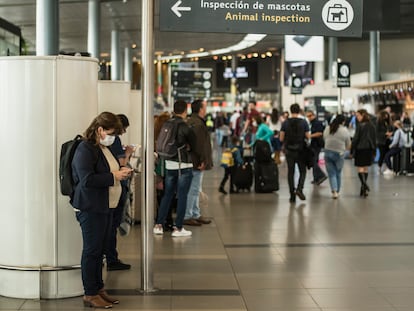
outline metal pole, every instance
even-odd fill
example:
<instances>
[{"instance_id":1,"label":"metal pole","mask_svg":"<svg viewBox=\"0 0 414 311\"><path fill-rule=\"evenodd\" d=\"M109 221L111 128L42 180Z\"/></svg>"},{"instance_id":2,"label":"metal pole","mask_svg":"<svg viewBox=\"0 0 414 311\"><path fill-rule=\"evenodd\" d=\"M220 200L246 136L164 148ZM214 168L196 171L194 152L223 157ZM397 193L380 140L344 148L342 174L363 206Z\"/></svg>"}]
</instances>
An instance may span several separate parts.
<instances>
[{"instance_id":1,"label":"metal pole","mask_svg":"<svg viewBox=\"0 0 414 311\"><path fill-rule=\"evenodd\" d=\"M370 83L374 83L379 81L380 73L379 75L380 59L380 32L378 31L371 31L370 34Z\"/></svg>"},{"instance_id":2,"label":"metal pole","mask_svg":"<svg viewBox=\"0 0 414 311\"><path fill-rule=\"evenodd\" d=\"M143 109L142 114L143 118L142 143L142 189L141 230L141 290L144 292L150 292L154 290L153 283L153 238L152 231L154 219L154 148L153 100L154 96L154 75L153 52L153 32L154 6L153 1L142 1L142 62L142 104Z\"/></svg>"},{"instance_id":3,"label":"metal pole","mask_svg":"<svg viewBox=\"0 0 414 311\"><path fill-rule=\"evenodd\" d=\"M329 79L332 80L333 80L334 77L336 77L333 71L333 64L337 61L338 55L338 39L335 37L330 37L329 40L329 65L328 63L329 69Z\"/></svg>"},{"instance_id":4,"label":"metal pole","mask_svg":"<svg viewBox=\"0 0 414 311\"><path fill-rule=\"evenodd\" d=\"M58 55L59 51L59 2L54 0L37 0L36 5L36 56L54 55Z\"/></svg>"},{"instance_id":5,"label":"metal pole","mask_svg":"<svg viewBox=\"0 0 414 311\"><path fill-rule=\"evenodd\" d=\"M92 57L99 59L100 57L100 0L89 0L88 7L88 51Z\"/></svg>"},{"instance_id":6,"label":"metal pole","mask_svg":"<svg viewBox=\"0 0 414 311\"><path fill-rule=\"evenodd\" d=\"M342 114L342 107L341 103L342 99L342 88L340 87L338 87L338 114Z\"/></svg>"},{"instance_id":7,"label":"metal pole","mask_svg":"<svg viewBox=\"0 0 414 311\"><path fill-rule=\"evenodd\" d=\"M120 46L119 31L117 30L112 30L111 33L111 80L114 81L120 80L121 71L120 68Z\"/></svg>"},{"instance_id":8,"label":"metal pole","mask_svg":"<svg viewBox=\"0 0 414 311\"><path fill-rule=\"evenodd\" d=\"M132 81L132 65L131 48L129 47L125 47L124 52L124 80L130 82Z\"/></svg>"}]
</instances>

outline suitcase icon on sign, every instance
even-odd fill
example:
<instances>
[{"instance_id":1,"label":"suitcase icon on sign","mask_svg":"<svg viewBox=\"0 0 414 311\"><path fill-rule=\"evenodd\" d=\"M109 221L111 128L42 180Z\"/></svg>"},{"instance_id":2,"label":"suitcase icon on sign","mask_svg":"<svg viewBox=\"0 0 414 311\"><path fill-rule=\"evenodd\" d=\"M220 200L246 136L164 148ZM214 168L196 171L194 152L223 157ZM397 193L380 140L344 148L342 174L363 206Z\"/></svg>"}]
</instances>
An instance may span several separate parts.
<instances>
[{"instance_id":1,"label":"suitcase icon on sign","mask_svg":"<svg viewBox=\"0 0 414 311\"><path fill-rule=\"evenodd\" d=\"M348 12L346 7L344 7L340 4L336 4L333 6L328 8L328 13L327 22L330 23L348 23Z\"/></svg>"}]
</instances>

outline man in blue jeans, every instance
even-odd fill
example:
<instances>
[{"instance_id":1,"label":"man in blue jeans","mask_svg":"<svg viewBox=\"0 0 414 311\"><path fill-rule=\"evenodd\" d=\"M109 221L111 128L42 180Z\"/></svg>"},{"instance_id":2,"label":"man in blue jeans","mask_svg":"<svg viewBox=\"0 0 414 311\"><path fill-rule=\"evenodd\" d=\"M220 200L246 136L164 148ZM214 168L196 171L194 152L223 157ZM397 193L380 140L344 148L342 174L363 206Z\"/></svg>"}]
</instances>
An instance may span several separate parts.
<instances>
[{"instance_id":1,"label":"man in blue jeans","mask_svg":"<svg viewBox=\"0 0 414 311\"><path fill-rule=\"evenodd\" d=\"M184 229L183 224L187 201L187 197L193 176L193 164L191 158L195 153L196 138L193 132L184 121L187 116L187 102L179 100L174 103L174 109L173 122L177 122L177 132L175 142L178 148L178 154L165 161L165 166L166 170L165 177L164 194L159 205L158 216L152 232L156 235L162 235L164 232L163 228L170 208L173 197L177 194L177 209L175 223L172 234L173 237L182 237L191 236L192 232Z\"/></svg>"},{"instance_id":2,"label":"man in blue jeans","mask_svg":"<svg viewBox=\"0 0 414 311\"><path fill-rule=\"evenodd\" d=\"M195 134L196 140L195 152L192 154L193 170L193 177L188 195L186 211L184 220L184 224L194 226L198 226L211 223L211 220L204 218L201 214L199 203L199 195L202 190L202 183L204 171L209 170L213 167L212 154L212 149L210 141L210 135L204 119L207 112L207 102L200 100L196 100L191 104L192 114L187 123Z\"/></svg>"}]
</instances>

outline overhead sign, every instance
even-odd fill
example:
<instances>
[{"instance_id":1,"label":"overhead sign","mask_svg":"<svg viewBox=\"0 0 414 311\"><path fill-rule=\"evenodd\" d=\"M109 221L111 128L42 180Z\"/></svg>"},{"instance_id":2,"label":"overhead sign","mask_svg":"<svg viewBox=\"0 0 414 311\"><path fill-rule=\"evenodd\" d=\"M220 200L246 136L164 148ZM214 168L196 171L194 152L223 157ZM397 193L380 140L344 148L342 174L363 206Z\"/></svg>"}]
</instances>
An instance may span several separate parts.
<instances>
[{"instance_id":1,"label":"overhead sign","mask_svg":"<svg viewBox=\"0 0 414 311\"><path fill-rule=\"evenodd\" d=\"M303 85L302 78L301 76L292 76L291 83L291 94L296 95L302 94Z\"/></svg>"},{"instance_id":2,"label":"overhead sign","mask_svg":"<svg viewBox=\"0 0 414 311\"><path fill-rule=\"evenodd\" d=\"M212 77L212 69L208 68L186 69L177 69L173 68L171 74L171 78L172 96L174 99L174 101L179 100L184 100L188 102L192 102L196 99L202 99L211 97Z\"/></svg>"},{"instance_id":3,"label":"overhead sign","mask_svg":"<svg viewBox=\"0 0 414 311\"><path fill-rule=\"evenodd\" d=\"M300 35L294 36L290 35L286 35L284 40L285 44L285 61L292 62L302 61L311 62L319 62L324 61L324 37L320 36L306 36Z\"/></svg>"},{"instance_id":4,"label":"overhead sign","mask_svg":"<svg viewBox=\"0 0 414 311\"><path fill-rule=\"evenodd\" d=\"M348 62L341 62L337 64L337 87L350 87L351 85L350 80L351 72L350 63Z\"/></svg>"},{"instance_id":5,"label":"overhead sign","mask_svg":"<svg viewBox=\"0 0 414 311\"><path fill-rule=\"evenodd\" d=\"M311 35L347 37L360 37L362 33L362 0L331 0L327 1L315 0L299 0L294 2L275 0L270 3L266 0L160 0L160 31L212 32L274 34Z\"/></svg>"}]
</instances>

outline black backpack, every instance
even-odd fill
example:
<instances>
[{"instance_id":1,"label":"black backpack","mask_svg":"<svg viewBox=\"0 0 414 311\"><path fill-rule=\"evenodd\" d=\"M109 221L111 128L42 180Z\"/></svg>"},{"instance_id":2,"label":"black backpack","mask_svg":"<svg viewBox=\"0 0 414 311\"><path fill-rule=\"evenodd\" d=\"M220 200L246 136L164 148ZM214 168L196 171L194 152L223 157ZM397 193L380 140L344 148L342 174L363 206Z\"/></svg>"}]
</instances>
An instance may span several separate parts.
<instances>
[{"instance_id":1,"label":"black backpack","mask_svg":"<svg viewBox=\"0 0 414 311\"><path fill-rule=\"evenodd\" d=\"M185 122L181 119L177 118L171 118L164 123L157 139L156 146L156 151L158 155L165 159L170 159L174 158L178 154L179 156L179 150L185 147L185 144L181 146L178 146L177 136L179 124Z\"/></svg>"},{"instance_id":2,"label":"black backpack","mask_svg":"<svg viewBox=\"0 0 414 311\"><path fill-rule=\"evenodd\" d=\"M290 151L302 151L305 143L305 130L303 125L302 122L306 122L301 119L297 118L292 118L287 120L287 124L285 132L285 148Z\"/></svg>"},{"instance_id":3,"label":"black backpack","mask_svg":"<svg viewBox=\"0 0 414 311\"><path fill-rule=\"evenodd\" d=\"M76 149L82 140L82 136L78 134L75 138L62 144L61 148L59 168L59 172L60 190L63 195L72 196L74 191L75 185L72 174L72 162Z\"/></svg>"}]
</instances>

